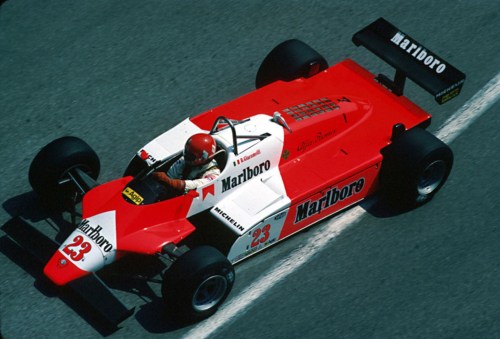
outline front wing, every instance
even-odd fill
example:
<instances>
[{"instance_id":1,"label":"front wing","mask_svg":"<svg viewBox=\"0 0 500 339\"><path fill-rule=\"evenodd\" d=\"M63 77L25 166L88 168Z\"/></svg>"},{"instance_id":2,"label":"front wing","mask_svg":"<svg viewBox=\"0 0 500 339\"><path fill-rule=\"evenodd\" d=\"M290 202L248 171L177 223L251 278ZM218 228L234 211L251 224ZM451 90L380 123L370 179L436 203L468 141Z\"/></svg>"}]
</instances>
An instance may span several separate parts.
<instances>
[{"instance_id":1,"label":"front wing","mask_svg":"<svg viewBox=\"0 0 500 339\"><path fill-rule=\"evenodd\" d=\"M134 313L134 307L130 308L126 306L119 300L108 286L95 274L90 274L68 284L71 290L81 297L95 313L99 315L104 322L115 327L121 322ZM1 228L13 242L29 253L41 263L45 265L56 251L60 245L41 232L29 221L21 217L15 217Z\"/></svg>"}]
</instances>

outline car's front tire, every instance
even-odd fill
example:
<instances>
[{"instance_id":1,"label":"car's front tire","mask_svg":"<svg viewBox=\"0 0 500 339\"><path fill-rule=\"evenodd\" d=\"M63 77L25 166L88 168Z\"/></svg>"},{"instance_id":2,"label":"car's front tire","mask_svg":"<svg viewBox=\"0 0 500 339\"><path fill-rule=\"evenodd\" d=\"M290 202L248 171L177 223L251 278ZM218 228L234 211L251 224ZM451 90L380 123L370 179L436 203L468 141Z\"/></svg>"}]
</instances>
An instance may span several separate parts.
<instances>
[{"instance_id":1,"label":"car's front tire","mask_svg":"<svg viewBox=\"0 0 500 339\"><path fill-rule=\"evenodd\" d=\"M77 137L70 136L66 136L55 140L43 147L35 157L32 162L29 169L29 181L34 191L42 197L48 200L47 202L59 202L76 192L76 188L69 179L69 174L71 170L78 168L95 180L98 177L100 169L100 162L98 157L94 150L85 142Z\"/></svg>"},{"instance_id":2,"label":"car's front tire","mask_svg":"<svg viewBox=\"0 0 500 339\"><path fill-rule=\"evenodd\" d=\"M235 275L233 267L226 257L213 247L207 246L200 246L187 252L174 262L170 268L165 272L162 287L162 293L168 312L183 319L191 321L197 321L208 317L215 313L218 308L224 301L230 292L234 282Z\"/></svg>"}]
</instances>

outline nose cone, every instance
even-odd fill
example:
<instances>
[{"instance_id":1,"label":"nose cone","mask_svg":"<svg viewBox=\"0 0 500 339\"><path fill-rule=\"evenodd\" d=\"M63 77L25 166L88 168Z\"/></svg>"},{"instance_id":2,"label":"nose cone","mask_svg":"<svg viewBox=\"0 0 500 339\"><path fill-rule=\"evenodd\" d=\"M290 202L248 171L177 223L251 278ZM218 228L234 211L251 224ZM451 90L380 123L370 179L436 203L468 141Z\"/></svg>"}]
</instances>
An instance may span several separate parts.
<instances>
[{"instance_id":1,"label":"nose cone","mask_svg":"<svg viewBox=\"0 0 500 339\"><path fill-rule=\"evenodd\" d=\"M57 285L61 286L71 281L86 275L90 273L90 272L81 269L77 266L69 259L59 250L53 256L46 265L44 269L44 274L53 282Z\"/></svg>"},{"instance_id":2,"label":"nose cone","mask_svg":"<svg viewBox=\"0 0 500 339\"><path fill-rule=\"evenodd\" d=\"M96 272L104 266L114 261L116 253L116 244L115 211L109 211L82 220L78 226L60 247L47 264L44 269L44 274L53 281L56 285L63 285L71 281L86 275L92 272Z\"/></svg>"}]
</instances>

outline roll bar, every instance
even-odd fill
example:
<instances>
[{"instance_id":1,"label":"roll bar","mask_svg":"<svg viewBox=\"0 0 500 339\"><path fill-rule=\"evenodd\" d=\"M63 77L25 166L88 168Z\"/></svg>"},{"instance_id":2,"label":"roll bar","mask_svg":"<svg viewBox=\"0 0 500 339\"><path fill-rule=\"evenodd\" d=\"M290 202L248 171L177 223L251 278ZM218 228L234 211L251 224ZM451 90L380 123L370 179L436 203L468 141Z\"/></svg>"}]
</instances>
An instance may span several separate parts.
<instances>
[{"instance_id":1,"label":"roll bar","mask_svg":"<svg viewBox=\"0 0 500 339\"><path fill-rule=\"evenodd\" d=\"M233 145L235 155L238 155L237 139L255 139L262 140L266 138L271 135L269 133L265 133L261 135L237 135L236 132L235 125L237 125L248 121L250 119L240 120L233 120L228 118L224 116L220 116L216 118L210 132L211 135L215 134L220 131L228 127L231 129ZM219 129L220 123L228 125Z\"/></svg>"}]
</instances>

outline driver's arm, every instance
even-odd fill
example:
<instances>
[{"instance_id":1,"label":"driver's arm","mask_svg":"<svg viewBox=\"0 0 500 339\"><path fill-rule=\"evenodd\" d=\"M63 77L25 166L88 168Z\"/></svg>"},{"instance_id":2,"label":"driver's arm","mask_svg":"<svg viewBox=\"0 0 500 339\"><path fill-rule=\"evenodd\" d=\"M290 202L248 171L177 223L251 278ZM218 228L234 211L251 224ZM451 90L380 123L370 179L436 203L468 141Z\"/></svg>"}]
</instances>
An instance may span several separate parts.
<instances>
[{"instance_id":1,"label":"driver's arm","mask_svg":"<svg viewBox=\"0 0 500 339\"><path fill-rule=\"evenodd\" d=\"M217 166L213 166L206 171L201 178L197 179L190 180L174 179L170 177L170 170L168 175L163 172L154 172L152 175L154 179L155 179L164 185L172 188L179 193L183 193L197 188L204 185L217 178L220 174L220 170Z\"/></svg>"},{"instance_id":2,"label":"driver's arm","mask_svg":"<svg viewBox=\"0 0 500 339\"><path fill-rule=\"evenodd\" d=\"M210 168L204 173L203 174L201 178L189 180L184 180L185 184L185 190L187 191L196 189L199 187L209 183L211 181L217 178L220 174L220 169L215 166Z\"/></svg>"},{"instance_id":3,"label":"driver's arm","mask_svg":"<svg viewBox=\"0 0 500 339\"><path fill-rule=\"evenodd\" d=\"M176 191L182 193L185 191L186 187L186 183L184 180L178 179L173 179L169 177L166 173L159 171L160 172L155 172L152 174L153 178L165 186L173 188Z\"/></svg>"}]
</instances>

